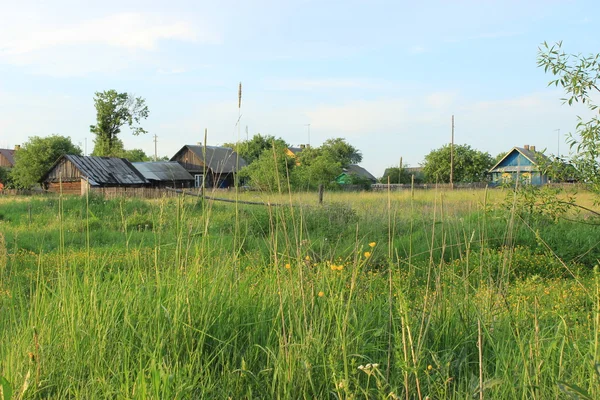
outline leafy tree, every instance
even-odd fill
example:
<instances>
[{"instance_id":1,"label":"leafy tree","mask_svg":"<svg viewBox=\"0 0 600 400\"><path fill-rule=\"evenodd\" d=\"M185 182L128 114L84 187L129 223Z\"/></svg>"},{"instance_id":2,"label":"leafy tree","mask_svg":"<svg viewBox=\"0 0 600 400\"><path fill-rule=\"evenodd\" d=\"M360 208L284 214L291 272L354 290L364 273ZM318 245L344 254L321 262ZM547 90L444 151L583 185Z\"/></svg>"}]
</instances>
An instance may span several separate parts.
<instances>
[{"instance_id":1,"label":"leafy tree","mask_svg":"<svg viewBox=\"0 0 600 400\"><path fill-rule=\"evenodd\" d=\"M289 157L285 154L285 146L278 145L275 149L264 149L259 157L253 162L240 170L239 177L244 180L251 186L257 189L269 192L287 191L289 188L288 171L294 167L295 163L293 158Z\"/></svg>"},{"instance_id":2,"label":"leafy tree","mask_svg":"<svg viewBox=\"0 0 600 400\"><path fill-rule=\"evenodd\" d=\"M4 167L0 167L0 186L6 187L10 187L12 184L12 180L10 174L9 169Z\"/></svg>"},{"instance_id":3,"label":"leafy tree","mask_svg":"<svg viewBox=\"0 0 600 400\"><path fill-rule=\"evenodd\" d=\"M321 184L326 185L332 182L338 176L342 173L342 165L340 161L334 158L334 153L326 151L321 148L307 148L298 154L297 159L297 164L293 170L293 180L296 188L305 190L310 189L316 189Z\"/></svg>"},{"instance_id":4,"label":"leafy tree","mask_svg":"<svg viewBox=\"0 0 600 400\"><path fill-rule=\"evenodd\" d=\"M28 188L38 183L42 177L61 156L67 154L81 155L81 149L74 145L69 137L54 135L46 137L31 136L28 141L23 144L20 149L15 152L15 164L11 171L11 176L15 186L23 188Z\"/></svg>"},{"instance_id":5,"label":"leafy tree","mask_svg":"<svg viewBox=\"0 0 600 400\"><path fill-rule=\"evenodd\" d=\"M388 184L388 176L389 178L389 183L394 184L410 184L412 181L412 175L407 171L405 166L401 167L403 168L397 167L390 167L386 169L383 176L380 180L381 183Z\"/></svg>"},{"instance_id":6,"label":"leafy tree","mask_svg":"<svg viewBox=\"0 0 600 400\"><path fill-rule=\"evenodd\" d=\"M332 159L340 163L341 167L344 168L352 164L359 164L362 160L362 154L358 149L346 142L346 140L342 138L333 138L325 141L320 148L323 153L328 155Z\"/></svg>"},{"instance_id":7,"label":"leafy tree","mask_svg":"<svg viewBox=\"0 0 600 400\"><path fill-rule=\"evenodd\" d=\"M131 150L124 150L122 154L118 156L122 157L120 158L125 158L131 162L141 162L150 161L152 160L143 150L139 149L133 149Z\"/></svg>"},{"instance_id":8,"label":"leafy tree","mask_svg":"<svg viewBox=\"0 0 600 400\"><path fill-rule=\"evenodd\" d=\"M96 125L90 126L90 131L96 135L94 149L92 155L101 156L118 156L123 150L123 144L118 136L123 126L127 125L135 136L146 132L139 124L141 120L148 117L149 111L144 99L140 97L135 98L134 96L126 93L118 93L115 89L102 92L96 92L94 102L97 114L97 120Z\"/></svg>"},{"instance_id":9,"label":"leafy tree","mask_svg":"<svg viewBox=\"0 0 600 400\"><path fill-rule=\"evenodd\" d=\"M489 169L493 166L494 160L490 154L473 149L468 145L455 145L453 159L454 166L453 171L453 179L454 183L465 182L480 182L486 180ZM426 181L433 183L450 183L450 169L451 149L449 144L444 146L431 152L425 156L425 161L423 165L423 169Z\"/></svg>"},{"instance_id":10,"label":"leafy tree","mask_svg":"<svg viewBox=\"0 0 600 400\"><path fill-rule=\"evenodd\" d=\"M263 136L259 133L254 135L252 139L235 144L233 143L227 143L223 146L232 148L249 164L250 164L257 160L262 154L265 149L272 149L274 142L277 148L281 147L285 148L289 145L282 139L269 135Z\"/></svg>"},{"instance_id":11,"label":"leafy tree","mask_svg":"<svg viewBox=\"0 0 600 400\"><path fill-rule=\"evenodd\" d=\"M550 46L545 42L538 48L538 66L544 68L545 73L549 72L556 77L548 85L561 86L565 91L567 96L561 100L566 104L581 103L586 105L593 115L590 119L586 120L578 116L578 121L575 134L569 134L568 141L572 149L576 149L577 154L569 161L579 173L583 180L590 183L594 191L600 194L600 110L597 102L600 97L600 54L578 55L563 53L561 41Z\"/></svg>"}]
</instances>

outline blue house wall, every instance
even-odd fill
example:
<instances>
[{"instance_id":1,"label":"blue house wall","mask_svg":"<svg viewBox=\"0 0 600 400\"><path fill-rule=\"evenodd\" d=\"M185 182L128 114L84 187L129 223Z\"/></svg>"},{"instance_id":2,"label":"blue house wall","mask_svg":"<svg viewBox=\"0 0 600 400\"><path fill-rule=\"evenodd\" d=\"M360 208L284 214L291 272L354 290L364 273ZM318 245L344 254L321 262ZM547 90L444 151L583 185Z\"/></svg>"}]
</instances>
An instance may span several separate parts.
<instances>
[{"instance_id":1,"label":"blue house wall","mask_svg":"<svg viewBox=\"0 0 600 400\"><path fill-rule=\"evenodd\" d=\"M496 168L501 168L510 166L515 167L521 166L521 167L534 165L529 159L524 156L519 152L515 150L504 159Z\"/></svg>"},{"instance_id":2,"label":"blue house wall","mask_svg":"<svg viewBox=\"0 0 600 400\"><path fill-rule=\"evenodd\" d=\"M518 178L523 184L540 185L548 183L548 177L540 172L536 163L531 160L515 148L491 171L492 179L493 183L502 183L515 182Z\"/></svg>"}]
</instances>

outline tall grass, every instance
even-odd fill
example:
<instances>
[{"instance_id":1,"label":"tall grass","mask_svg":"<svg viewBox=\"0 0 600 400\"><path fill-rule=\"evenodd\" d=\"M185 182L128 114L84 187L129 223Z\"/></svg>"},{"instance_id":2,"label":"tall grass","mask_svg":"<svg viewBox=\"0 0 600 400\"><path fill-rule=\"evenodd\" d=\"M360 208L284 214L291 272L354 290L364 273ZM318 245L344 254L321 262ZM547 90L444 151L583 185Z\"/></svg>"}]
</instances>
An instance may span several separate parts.
<instances>
[{"instance_id":1,"label":"tall grass","mask_svg":"<svg viewBox=\"0 0 600 400\"><path fill-rule=\"evenodd\" d=\"M152 201L63 198L0 200L0 373L15 398L387 398L408 399L443 398L557 398L571 389L597 398L599 389L594 363L599 359L600 298L597 272L593 269L599 258L596 227L565 221L554 222L500 206L504 194L477 192L416 192L412 194L330 194L324 207L309 205L303 196L270 197L294 207L236 206L183 198Z\"/></svg>"}]
</instances>

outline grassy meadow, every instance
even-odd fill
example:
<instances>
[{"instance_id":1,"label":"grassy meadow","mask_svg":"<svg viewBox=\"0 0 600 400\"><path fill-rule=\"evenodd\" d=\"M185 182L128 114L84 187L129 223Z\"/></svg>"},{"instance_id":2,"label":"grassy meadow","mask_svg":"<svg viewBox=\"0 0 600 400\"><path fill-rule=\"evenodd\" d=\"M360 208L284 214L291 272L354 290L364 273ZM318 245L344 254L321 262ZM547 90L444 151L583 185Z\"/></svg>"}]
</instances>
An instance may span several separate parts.
<instances>
[{"instance_id":1,"label":"grassy meadow","mask_svg":"<svg viewBox=\"0 0 600 400\"><path fill-rule=\"evenodd\" d=\"M569 212L557 219L524 206L509 189L426 191L390 193L326 193L324 205L317 205L317 194L266 195L254 192L213 196L263 202L267 205L216 202L193 197L152 200L66 197L0 197L0 399L130 399L274 399L497 399L600 398L600 271L600 231L590 214ZM579 192L577 202L595 209L592 195Z\"/></svg>"}]
</instances>

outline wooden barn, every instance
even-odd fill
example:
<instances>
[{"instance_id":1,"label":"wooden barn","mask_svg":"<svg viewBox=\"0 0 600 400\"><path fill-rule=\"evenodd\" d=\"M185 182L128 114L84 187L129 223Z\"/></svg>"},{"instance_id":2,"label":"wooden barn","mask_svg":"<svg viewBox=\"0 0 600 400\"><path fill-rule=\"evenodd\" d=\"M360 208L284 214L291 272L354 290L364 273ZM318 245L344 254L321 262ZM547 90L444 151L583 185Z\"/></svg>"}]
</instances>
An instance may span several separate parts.
<instances>
[{"instance_id":1,"label":"wooden barn","mask_svg":"<svg viewBox=\"0 0 600 400\"><path fill-rule=\"evenodd\" d=\"M0 149L0 167L8 168L12 168L13 167L15 162L14 157L15 150L7 149Z\"/></svg>"},{"instance_id":2,"label":"wooden barn","mask_svg":"<svg viewBox=\"0 0 600 400\"><path fill-rule=\"evenodd\" d=\"M63 155L42 178L40 182L45 190L52 192L60 192L62 186L62 193L69 194L84 194L89 190L97 188L122 187L129 187L134 188L147 186L148 182L140 172L127 160L123 158L89 156Z\"/></svg>"},{"instance_id":3,"label":"wooden barn","mask_svg":"<svg viewBox=\"0 0 600 400\"><path fill-rule=\"evenodd\" d=\"M187 188L194 187L195 180L193 176L183 168L183 166L177 162L164 162L134 162L133 165L144 177L148 181L150 186L156 188Z\"/></svg>"},{"instance_id":4,"label":"wooden barn","mask_svg":"<svg viewBox=\"0 0 600 400\"><path fill-rule=\"evenodd\" d=\"M514 147L489 171L492 177L492 182L495 184L512 183L519 179L522 184L541 185L548 183L548 175L539 170L539 162L549 162L549 159L541 153L536 151L535 146L526 145L523 147Z\"/></svg>"},{"instance_id":5,"label":"wooden barn","mask_svg":"<svg viewBox=\"0 0 600 400\"><path fill-rule=\"evenodd\" d=\"M194 145L186 145L173 156L170 161L175 161L182 165L194 178L194 187L202 187L227 188L233 186L235 181L235 174L243 167L247 165L246 161L242 158L232 149L227 147Z\"/></svg>"}]
</instances>

